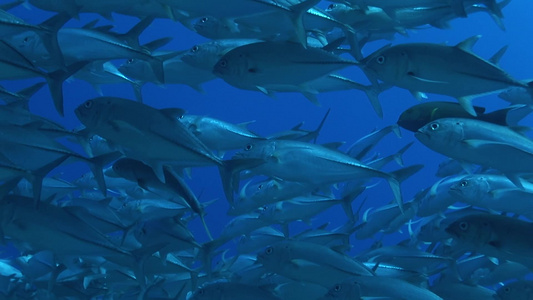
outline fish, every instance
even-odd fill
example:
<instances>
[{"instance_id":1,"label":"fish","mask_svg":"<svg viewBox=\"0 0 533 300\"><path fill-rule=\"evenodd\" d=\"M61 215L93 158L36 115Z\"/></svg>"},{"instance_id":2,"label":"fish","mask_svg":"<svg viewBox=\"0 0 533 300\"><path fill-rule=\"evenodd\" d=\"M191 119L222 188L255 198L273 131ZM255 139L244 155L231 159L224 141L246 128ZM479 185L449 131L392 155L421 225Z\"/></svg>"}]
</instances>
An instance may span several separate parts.
<instances>
[{"instance_id":1,"label":"fish","mask_svg":"<svg viewBox=\"0 0 533 300\"><path fill-rule=\"evenodd\" d=\"M457 118L443 118L426 124L415 133L415 137L423 144L431 149L454 159L496 169L502 172L516 185L522 187L519 178L520 174L526 174L531 172L533 165L533 140L508 127L494 124L478 120Z\"/></svg>"},{"instance_id":2,"label":"fish","mask_svg":"<svg viewBox=\"0 0 533 300\"><path fill-rule=\"evenodd\" d=\"M501 259L506 259L523 264L531 268L533 260L530 255L533 244L527 237L533 227L532 223L502 215L482 214L473 214L475 215L466 216L457 220L448 226L445 230L455 238L466 251L475 251L484 255Z\"/></svg>"},{"instance_id":3,"label":"fish","mask_svg":"<svg viewBox=\"0 0 533 300\"><path fill-rule=\"evenodd\" d=\"M532 282L527 280L519 280L513 282L507 283L499 288L494 298L499 300L516 299L516 300L527 299L531 298L532 294L531 290Z\"/></svg>"},{"instance_id":4,"label":"fish","mask_svg":"<svg viewBox=\"0 0 533 300\"><path fill-rule=\"evenodd\" d=\"M267 270L290 278L295 280L315 283L325 287L332 286L336 282L341 281L354 276L374 276L374 273L362 263L342 253L337 252L326 246L321 245L308 242L296 241L283 241L266 247L264 251L259 254L257 259L259 263L263 264Z\"/></svg>"},{"instance_id":5,"label":"fish","mask_svg":"<svg viewBox=\"0 0 533 300\"><path fill-rule=\"evenodd\" d=\"M321 49L315 48L304 48L301 44L289 42L260 42L245 45L232 49L222 56L213 68L213 72L229 84L238 88L249 90L261 91L267 94L271 86L290 85L297 86L319 78L346 67L358 64Z\"/></svg>"},{"instance_id":6,"label":"fish","mask_svg":"<svg viewBox=\"0 0 533 300\"><path fill-rule=\"evenodd\" d=\"M255 158L260 159L266 162L250 170L254 173L278 178L289 181L306 182L318 185L331 184L348 180L363 179L374 177L379 177L387 180L393 192L395 200L401 208L402 206L402 199L399 182L393 175L373 168L365 165L353 158L336 150L332 150L322 146L298 141L280 140L268 140L266 141L249 144L240 152L235 155L239 158Z\"/></svg>"},{"instance_id":7,"label":"fish","mask_svg":"<svg viewBox=\"0 0 533 300\"><path fill-rule=\"evenodd\" d=\"M533 219L533 184L525 180L520 180L520 183L523 188L519 188L505 176L492 174L474 174L463 177L449 188L449 194L455 197L460 201L471 205L496 211L505 211L509 213L514 213L522 215L529 219Z\"/></svg>"},{"instance_id":8,"label":"fish","mask_svg":"<svg viewBox=\"0 0 533 300\"><path fill-rule=\"evenodd\" d=\"M389 84L409 90L418 99L424 98L423 93L431 93L445 95L456 98L464 109L473 116L477 114L471 102L474 98L493 93L497 93L512 87L529 88L527 83L516 80L495 64L472 53L472 46L479 40L481 36L474 36L452 46L424 43L411 43L392 46L388 45L366 57L362 62L362 67L366 73Z\"/></svg>"},{"instance_id":9,"label":"fish","mask_svg":"<svg viewBox=\"0 0 533 300\"><path fill-rule=\"evenodd\" d=\"M254 133L246 128L246 123L242 125L237 125L214 118L205 116L193 115L185 114L178 119L182 123L210 149L214 151L221 152L243 148L246 145L255 141L265 140L266 139Z\"/></svg>"},{"instance_id":10,"label":"fish","mask_svg":"<svg viewBox=\"0 0 533 300\"><path fill-rule=\"evenodd\" d=\"M414 285L400 279L390 278L384 279L377 276L360 276L335 285L330 289L325 297L320 298L321 300L332 299L362 299L362 297L386 297L398 299L432 299L437 300L442 298L428 290Z\"/></svg>"},{"instance_id":11,"label":"fish","mask_svg":"<svg viewBox=\"0 0 533 300\"><path fill-rule=\"evenodd\" d=\"M68 66L52 72L46 72L38 68L29 61L20 52L4 41L0 39L0 49L3 54L0 60L0 65L3 69L0 73L0 79L12 80L38 77L42 77L46 80L56 109L60 115L64 115L63 100L63 92L62 88L63 82L87 64L87 61L79 61Z\"/></svg>"},{"instance_id":12,"label":"fish","mask_svg":"<svg viewBox=\"0 0 533 300\"><path fill-rule=\"evenodd\" d=\"M107 97L102 97L88 100L78 106L75 112L78 117L91 133L96 134L121 147L127 155L150 165L159 179L164 182L163 164L172 162L184 165L222 165L222 161L217 157L202 143L180 122L175 118L183 115L183 110L177 109L167 109L159 110L141 103L121 98ZM146 139L150 139L151 147L146 147Z\"/></svg>"},{"instance_id":13,"label":"fish","mask_svg":"<svg viewBox=\"0 0 533 300\"><path fill-rule=\"evenodd\" d=\"M272 300L281 299L277 297L265 287L263 287L233 282L217 282L203 285L193 292L190 298L187 299L193 300L210 299L208 300L223 299L233 299L237 300L241 299L243 300L252 298L260 300Z\"/></svg>"},{"instance_id":14,"label":"fish","mask_svg":"<svg viewBox=\"0 0 533 300\"><path fill-rule=\"evenodd\" d=\"M458 103L448 102L440 102L431 102L421 103L411 107L403 112L400 116L397 122L399 126L410 131L415 132L424 125L432 121L442 118L465 118L476 119L504 126L517 126L518 121L527 116L530 112L528 107L524 105L517 105L494 111L490 113L485 113L485 108L474 106L477 116L473 116L465 111ZM515 113L521 113L518 117Z\"/></svg>"},{"instance_id":15,"label":"fish","mask_svg":"<svg viewBox=\"0 0 533 300\"><path fill-rule=\"evenodd\" d=\"M212 241L213 239L205 221L205 212L203 208L196 197L192 192L183 179L178 176L174 175L172 171L165 169L163 170L165 178L164 182L160 181L150 167L139 161L127 158L121 158L113 163L113 171L118 175L129 180L136 182L141 187L147 190L151 190L157 194L156 190L161 190L176 196L185 203L184 204L189 206L194 213L198 214L204 225L207 234Z\"/></svg>"}]
</instances>

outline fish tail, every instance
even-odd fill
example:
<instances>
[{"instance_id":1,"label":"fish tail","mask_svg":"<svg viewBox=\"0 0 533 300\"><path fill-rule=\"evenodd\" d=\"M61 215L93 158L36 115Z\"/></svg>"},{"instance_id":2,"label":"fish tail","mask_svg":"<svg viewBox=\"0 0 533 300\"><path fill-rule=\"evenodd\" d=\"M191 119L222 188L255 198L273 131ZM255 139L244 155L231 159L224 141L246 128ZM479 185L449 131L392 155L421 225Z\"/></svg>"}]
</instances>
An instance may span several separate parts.
<instances>
[{"instance_id":1,"label":"fish tail","mask_svg":"<svg viewBox=\"0 0 533 300\"><path fill-rule=\"evenodd\" d=\"M163 60L157 57L153 57L153 55L148 61L157 79L160 83L165 83L164 72Z\"/></svg>"},{"instance_id":2,"label":"fish tail","mask_svg":"<svg viewBox=\"0 0 533 300\"><path fill-rule=\"evenodd\" d=\"M207 225L205 221L205 217L204 219L205 213L203 213L199 215L202 223L205 229L207 235L211 242L212 240L213 242L213 238Z\"/></svg>"},{"instance_id":3,"label":"fish tail","mask_svg":"<svg viewBox=\"0 0 533 300\"><path fill-rule=\"evenodd\" d=\"M404 213L403 203L403 199L402 198L400 184L399 180L392 175L387 178L387 180L393 193L395 200L396 201L401 212Z\"/></svg>"},{"instance_id":4,"label":"fish tail","mask_svg":"<svg viewBox=\"0 0 533 300\"><path fill-rule=\"evenodd\" d=\"M44 46L49 53L51 58L55 65L60 66L62 69L65 65L63 54L59 45L57 37L57 33L60 28L73 17L67 13L63 12L55 15L41 23L40 26L46 30L39 31L35 32L40 36Z\"/></svg>"},{"instance_id":5,"label":"fish tail","mask_svg":"<svg viewBox=\"0 0 533 300\"><path fill-rule=\"evenodd\" d=\"M234 159L230 160L223 161L219 167L219 171L222 182L223 187L225 196L231 206L235 205L234 204L234 193L238 192L238 187L240 180L240 172L247 169L253 168L265 163L264 159Z\"/></svg>"},{"instance_id":6,"label":"fish tail","mask_svg":"<svg viewBox=\"0 0 533 300\"><path fill-rule=\"evenodd\" d=\"M33 192L33 195L36 207L37 207L40 201L42 188L42 182L44 177L50 172L66 160L70 155L65 155L61 157L32 172L31 173L32 180L31 180Z\"/></svg>"},{"instance_id":7,"label":"fish tail","mask_svg":"<svg viewBox=\"0 0 533 300\"><path fill-rule=\"evenodd\" d=\"M364 91L368 98L374 110L378 116L382 119L383 117L383 110L378 97L381 92L380 88L373 85L370 86L365 88Z\"/></svg>"},{"instance_id":8,"label":"fish tail","mask_svg":"<svg viewBox=\"0 0 533 300\"><path fill-rule=\"evenodd\" d=\"M24 102L19 106L22 106L24 109L29 110L28 104L29 100L34 94L40 90L45 83L43 82L39 82L27 88L20 90L20 91L16 93L23 98L22 102Z\"/></svg>"},{"instance_id":9,"label":"fish tail","mask_svg":"<svg viewBox=\"0 0 533 300\"><path fill-rule=\"evenodd\" d=\"M328 110L321 121L321 122L317 128L312 132L313 139L316 144L316 142L317 138L329 114L331 109L328 109Z\"/></svg>"},{"instance_id":10,"label":"fish tail","mask_svg":"<svg viewBox=\"0 0 533 300\"><path fill-rule=\"evenodd\" d=\"M113 152L91 158L87 160L89 167L91 170L97 183L100 190L105 197L107 194L107 189L106 184L104 178L103 170L104 166L108 164L112 161L118 159L122 154L118 152Z\"/></svg>"},{"instance_id":11,"label":"fish tail","mask_svg":"<svg viewBox=\"0 0 533 300\"><path fill-rule=\"evenodd\" d=\"M356 213L353 212L352 203L360 194L366 190L366 186L360 186L355 189L351 191L345 196L342 199L342 207L345 213L351 222L355 224L358 218L359 211Z\"/></svg>"},{"instance_id":12,"label":"fish tail","mask_svg":"<svg viewBox=\"0 0 533 300\"><path fill-rule=\"evenodd\" d=\"M49 86L50 92L53 99L54 105L56 109L61 116L64 116L63 95L63 90L62 88L63 82L86 65L89 62L85 61L81 61L70 65L64 70L61 69L47 74L46 80Z\"/></svg>"},{"instance_id":13,"label":"fish tail","mask_svg":"<svg viewBox=\"0 0 533 300\"><path fill-rule=\"evenodd\" d=\"M320 2L320 0L307 0L290 7L291 16L291 20L298 40L304 48L307 48L307 36L305 28L303 22L303 17L307 11Z\"/></svg>"}]
</instances>

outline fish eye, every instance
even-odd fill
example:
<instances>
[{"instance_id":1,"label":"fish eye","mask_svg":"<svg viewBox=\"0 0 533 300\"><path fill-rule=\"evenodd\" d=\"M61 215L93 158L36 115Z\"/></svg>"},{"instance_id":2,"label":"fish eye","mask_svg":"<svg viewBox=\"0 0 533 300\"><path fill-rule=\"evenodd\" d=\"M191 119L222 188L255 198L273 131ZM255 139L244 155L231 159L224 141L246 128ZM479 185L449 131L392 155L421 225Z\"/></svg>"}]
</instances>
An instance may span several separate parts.
<instances>
[{"instance_id":1,"label":"fish eye","mask_svg":"<svg viewBox=\"0 0 533 300\"><path fill-rule=\"evenodd\" d=\"M436 130L440 128L438 127L440 127L438 123L432 123L430 126L431 130L435 131Z\"/></svg>"},{"instance_id":2,"label":"fish eye","mask_svg":"<svg viewBox=\"0 0 533 300\"><path fill-rule=\"evenodd\" d=\"M204 294L204 289L200 288L202 289L200 289L197 291L197 295L201 295L200 296Z\"/></svg>"},{"instance_id":3,"label":"fish eye","mask_svg":"<svg viewBox=\"0 0 533 300\"><path fill-rule=\"evenodd\" d=\"M269 255L273 253L274 249L273 251L273 247L268 247L267 249L266 247L265 254Z\"/></svg>"},{"instance_id":4,"label":"fish eye","mask_svg":"<svg viewBox=\"0 0 533 300\"><path fill-rule=\"evenodd\" d=\"M193 52L193 53L198 51L199 50L199 46L197 45L196 45L191 48L191 52Z\"/></svg>"},{"instance_id":5,"label":"fish eye","mask_svg":"<svg viewBox=\"0 0 533 300\"><path fill-rule=\"evenodd\" d=\"M201 23L205 23L209 20L208 17L205 17L200 20Z\"/></svg>"},{"instance_id":6,"label":"fish eye","mask_svg":"<svg viewBox=\"0 0 533 300\"><path fill-rule=\"evenodd\" d=\"M127 63L130 64L134 62L134 60L135 59L131 58L127 60Z\"/></svg>"},{"instance_id":7,"label":"fish eye","mask_svg":"<svg viewBox=\"0 0 533 300\"><path fill-rule=\"evenodd\" d=\"M30 40L30 38L29 37L25 37L23 41L24 43L28 43Z\"/></svg>"},{"instance_id":8,"label":"fish eye","mask_svg":"<svg viewBox=\"0 0 533 300\"><path fill-rule=\"evenodd\" d=\"M247 151L252 149L253 147L253 145L252 144L248 144L247 146L246 144L245 150Z\"/></svg>"},{"instance_id":9,"label":"fish eye","mask_svg":"<svg viewBox=\"0 0 533 300\"><path fill-rule=\"evenodd\" d=\"M464 180L460 182L460 186L463 187L467 187L468 185L468 181Z\"/></svg>"},{"instance_id":10,"label":"fish eye","mask_svg":"<svg viewBox=\"0 0 533 300\"><path fill-rule=\"evenodd\" d=\"M376 58L376 62L379 64L381 64L385 63L385 57L382 55Z\"/></svg>"},{"instance_id":11,"label":"fish eye","mask_svg":"<svg viewBox=\"0 0 533 300\"><path fill-rule=\"evenodd\" d=\"M261 185L258 185L257 189L260 190L263 188L263 184L259 184Z\"/></svg>"},{"instance_id":12,"label":"fish eye","mask_svg":"<svg viewBox=\"0 0 533 300\"><path fill-rule=\"evenodd\" d=\"M93 102L92 100L88 100L90 101L86 101L84 104L84 107L88 109L90 109L92 106Z\"/></svg>"},{"instance_id":13,"label":"fish eye","mask_svg":"<svg viewBox=\"0 0 533 300\"><path fill-rule=\"evenodd\" d=\"M460 222L459 224L459 228L464 231L466 231L467 230L469 226L468 227L468 223L463 221L464 222Z\"/></svg>"},{"instance_id":14,"label":"fish eye","mask_svg":"<svg viewBox=\"0 0 533 300\"><path fill-rule=\"evenodd\" d=\"M335 9L337 5L335 4L330 4L327 8L327 10L331 10Z\"/></svg>"},{"instance_id":15,"label":"fish eye","mask_svg":"<svg viewBox=\"0 0 533 300\"><path fill-rule=\"evenodd\" d=\"M510 293L511 291L510 287L504 287L504 290L502 290L506 293Z\"/></svg>"},{"instance_id":16,"label":"fish eye","mask_svg":"<svg viewBox=\"0 0 533 300\"><path fill-rule=\"evenodd\" d=\"M342 288L340 284L338 284L334 286L334 291L337 292L341 291Z\"/></svg>"},{"instance_id":17,"label":"fish eye","mask_svg":"<svg viewBox=\"0 0 533 300\"><path fill-rule=\"evenodd\" d=\"M221 61L220 59L219 65L222 67L226 67L227 65L227 60L223 59Z\"/></svg>"}]
</instances>

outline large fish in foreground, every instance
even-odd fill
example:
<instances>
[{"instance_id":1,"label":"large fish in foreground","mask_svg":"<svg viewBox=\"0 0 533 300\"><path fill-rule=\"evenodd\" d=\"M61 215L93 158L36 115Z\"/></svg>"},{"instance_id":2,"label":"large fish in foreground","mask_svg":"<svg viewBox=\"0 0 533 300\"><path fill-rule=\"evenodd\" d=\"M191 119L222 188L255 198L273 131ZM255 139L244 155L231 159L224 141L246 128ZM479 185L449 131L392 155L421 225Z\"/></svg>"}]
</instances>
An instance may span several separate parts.
<instances>
[{"instance_id":1,"label":"large fish in foreground","mask_svg":"<svg viewBox=\"0 0 533 300\"><path fill-rule=\"evenodd\" d=\"M212 154L210 150L193 135L176 117L182 115L184 111L177 109L165 109L159 110L137 102L120 98L102 97L89 100L80 105L75 111L76 115L92 134L96 134L115 144L129 157L140 160L151 166L159 179L164 182L163 165L167 163L192 166L205 165L222 165L222 161Z\"/></svg>"},{"instance_id":2,"label":"large fish in foreground","mask_svg":"<svg viewBox=\"0 0 533 300\"><path fill-rule=\"evenodd\" d=\"M452 235L458 240L465 251L474 251L490 257L494 257L522 263L530 268L533 266L533 258L531 254L533 250L533 241L530 237L533 227L533 223L528 222L518 219L500 215L482 214L477 214L464 217L457 220L446 228L446 232Z\"/></svg>"},{"instance_id":3,"label":"large fish in foreground","mask_svg":"<svg viewBox=\"0 0 533 300\"><path fill-rule=\"evenodd\" d=\"M482 166L496 169L503 173L518 187L523 187L518 176L522 174L533 173L533 140L508 127L494 124L478 120L458 118L442 118L427 124L415 133L415 137L426 146L435 151L460 161L477 164Z\"/></svg>"},{"instance_id":4,"label":"large fish in foreground","mask_svg":"<svg viewBox=\"0 0 533 300\"><path fill-rule=\"evenodd\" d=\"M214 67L213 72L229 84L242 89L261 91L268 94L270 89L277 89L281 86L298 86L301 92L306 92L305 83L319 78L346 67L357 64L356 62L344 59L323 49L315 48L304 48L301 44L290 42L262 42L244 45L231 50L221 57Z\"/></svg>"},{"instance_id":5,"label":"large fish in foreground","mask_svg":"<svg viewBox=\"0 0 533 300\"><path fill-rule=\"evenodd\" d=\"M454 46L448 46L426 43L411 43L392 46L388 45L368 56L362 62L362 68L375 84L378 79L388 84L407 89L418 98L424 98L426 92L450 96L456 98L464 109L472 115L476 116L477 114L472 104L472 99L483 95L495 93L514 87L529 88L529 92L533 93L530 87L526 83L516 80L495 64L504 52L500 50L490 61L483 59L471 52L472 47L481 36L474 36Z\"/></svg>"},{"instance_id":6,"label":"large fish in foreground","mask_svg":"<svg viewBox=\"0 0 533 300\"><path fill-rule=\"evenodd\" d=\"M523 105L517 105L494 111L489 113L485 113L485 107L474 106L477 116L475 117L471 115L461 108L460 104L452 102L431 101L433 102L426 102L415 105L404 111L400 116L397 122L402 128L415 132L424 125L430 122L438 119L451 117L458 118L465 118L476 119L504 126L515 126L517 122L531 112L531 108Z\"/></svg>"},{"instance_id":7,"label":"large fish in foreground","mask_svg":"<svg viewBox=\"0 0 533 300\"><path fill-rule=\"evenodd\" d=\"M289 181L312 183L318 186L326 184L332 184L340 182L358 179L367 179L373 177L380 177L387 180L393 192L395 199L401 207L402 200L399 182L393 175L373 168L363 164L359 161L345 154L338 151L329 149L324 146L302 142L286 140L269 140L265 141L258 141L252 144L248 144L242 152L236 154L237 157L250 159L251 158L262 159L265 163L250 169L251 173L264 175Z\"/></svg>"}]
</instances>

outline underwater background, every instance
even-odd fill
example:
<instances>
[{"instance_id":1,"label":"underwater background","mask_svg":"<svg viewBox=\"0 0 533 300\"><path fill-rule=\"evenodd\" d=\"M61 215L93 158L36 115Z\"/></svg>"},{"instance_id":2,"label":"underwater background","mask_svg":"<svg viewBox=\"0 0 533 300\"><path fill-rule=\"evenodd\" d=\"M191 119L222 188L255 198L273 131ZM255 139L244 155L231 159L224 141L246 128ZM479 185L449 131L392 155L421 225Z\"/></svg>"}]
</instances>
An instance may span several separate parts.
<instances>
[{"instance_id":1,"label":"underwater background","mask_svg":"<svg viewBox=\"0 0 533 300\"><path fill-rule=\"evenodd\" d=\"M189 114L204 115L235 124L250 122L246 127L261 136L266 136L292 128L303 121L302 129L313 130L317 127L326 113L331 110L315 143L321 144L343 142L339 149L344 152L358 139L376 130L395 124L403 111L419 103L407 90L394 87L383 92L379 97L383 110L383 118L378 117L363 92L356 90L328 92L317 95L320 105L315 105L298 93L276 93L275 97L270 97L260 92L242 90L229 85L219 78L202 84L203 93L184 85L157 85L149 83L142 88L143 103L156 108L176 107L184 109ZM503 9L505 30L500 29L487 13L470 13L467 18L456 18L450 22L450 29L440 29L429 26L414 30L408 30L406 35L396 34L393 41L380 40L370 42L363 47L362 52L365 57L388 43L396 44L420 42L454 45L474 35L482 36L473 49L475 54L487 59L503 46L509 46L498 65L514 78L522 81L533 77L533 58L531 50L533 45L533 24L531 17L533 2L524 0L513 0ZM61 117L56 111L47 88L40 89L30 100L30 111L63 125L70 130L81 129L82 125L74 113L74 109L88 99L102 96L115 96L134 100L135 96L129 83L101 85L101 95L89 83L72 77L63 85L65 116ZM439 163L447 160L445 156L434 152L417 141L412 132L401 129L401 138L389 133L371 152L383 156L393 154L409 143L414 143L403 156L404 165L422 164L424 168L400 184L404 201L410 200L420 191L432 185L442 178L435 176ZM232 218L226 214L229 207L224 195L218 170L214 167L193 167L186 182L201 202L215 201L205 208L207 225L215 239L219 235ZM160 50L187 50L208 40L177 22L167 19L156 19L140 36L140 44L164 37L172 37L171 41ZM367 184L371 186L352 203L354 211L359 211L359 221L367 209L380 207L395 201L386 181L374 179ZM348 220L341 207L337 205L304 222L291 222L290 235L328 223L328 229L344 225ZM378 233L368 239L358 240L351 236L349 254L354 255L362 252L378 241L388 246L410 239L409 228L405 225L397 232L388 234ZM113 20L108 20L97 14L80 13L79 18L70 20L64 27L81 27L92 20L98 20L98 25L112 24L114 32L125 32L139 21L136 17L113 14ZM38 24L52 16L52 12L44 11L25 3L8 11L31 24ZM72 163L57 168L48 174L72 182L91 170L83 163ZM508 102L493 94L477 98L473 101L474 105L485 107L489 112L509 106ZM370 83L358 67L350 66L335 73L364 84ZM193 218L187 226L199 243L207 242L208 238L199 218ZM10 91L17 91L43 79L1 81L0 84ZM8 244L1 253L6 260L17 255L15 246ZM448 96L428 94L429 99L423 101L456 101ZM519 123L524 126L533 126L533 117L528 116ZM394 163L385 166L384 171L392 171L400 167ZM231 241L223 247L233 251L236 241ZM317 7L326 8L331 2L321 1ZM117 66L125 61L113 61ZM76 145L69 145L79 150Z\"/></svg>"}]
</instances>

